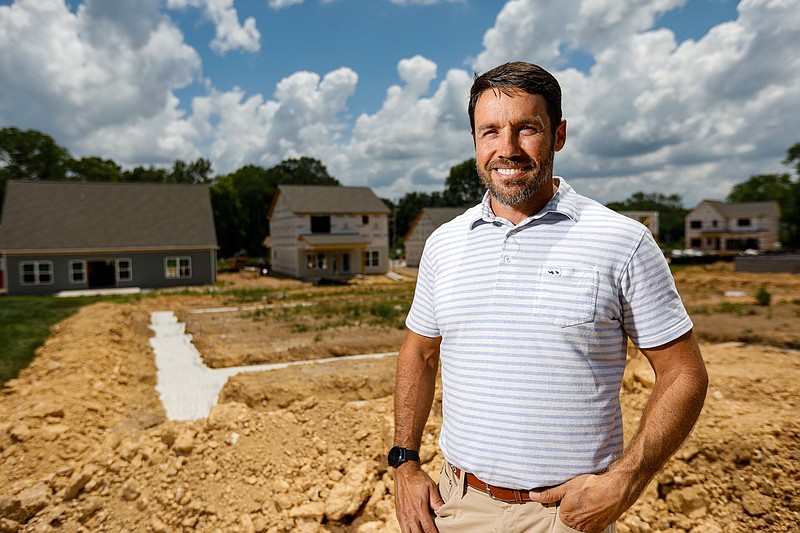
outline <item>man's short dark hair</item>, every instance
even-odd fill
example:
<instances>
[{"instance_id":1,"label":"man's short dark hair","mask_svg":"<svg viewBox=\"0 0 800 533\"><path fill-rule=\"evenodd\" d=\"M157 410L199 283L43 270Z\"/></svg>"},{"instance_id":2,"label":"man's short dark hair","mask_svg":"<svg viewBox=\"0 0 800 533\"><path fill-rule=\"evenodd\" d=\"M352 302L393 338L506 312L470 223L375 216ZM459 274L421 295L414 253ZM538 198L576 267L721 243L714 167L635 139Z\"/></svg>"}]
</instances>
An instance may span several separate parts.
<instances>
[{"instance_id":1,"label":"man's short dark hair","mask_svg":"<svg viewBox=\"0 0 800 533\"><path fill-rule=\"evenodd\" d=\"M540 66L524 62L511 62L499 66L481 75L475 74L475 78L471 89L468 109L471 131L475 128L474 117L475 107L478 99L486 90L498 90L506 94L516 90L520 90L530 94L541 95L545 100L553 134L554 134L562 120L561 99L561 88L554 76Z\"/></svg>"}]
</instances>

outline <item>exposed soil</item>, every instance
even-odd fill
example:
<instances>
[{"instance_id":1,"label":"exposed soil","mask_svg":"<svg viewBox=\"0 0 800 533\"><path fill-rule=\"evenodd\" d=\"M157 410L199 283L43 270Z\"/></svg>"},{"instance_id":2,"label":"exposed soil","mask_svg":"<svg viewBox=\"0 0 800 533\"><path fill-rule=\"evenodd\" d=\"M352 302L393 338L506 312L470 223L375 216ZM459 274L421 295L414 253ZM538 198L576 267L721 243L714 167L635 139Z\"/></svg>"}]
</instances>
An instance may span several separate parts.
<instances>
[{"instance_id":1,"label":"exposed soil","mask_svg":"<svg viewBox=\"0 0 800 533\"><path fill-rule=\"evenodd\" d=\"M414 281L397 282L381 277L360 280L350 287L314 287L294 281L224 275L225 288L275 289L266 299L245 304L213 291L162 295L125 304L93 304L57 325L31 365L0 394L0 532L78 531L399 532L394 513L392 474L383 460L391 438L394 357L321 363L235 376L228 381L209 417L195 422L167 421L156 391L156 368L148 340L151 311L174 311L186 325L208 366L221 367L398 350L403 331L364 314L341 324L318 310L279 306L300 301L345 305L347 298L369 303L381 294L409 293ZM618 523L619 532L680 531L714 533L746 531L793 532L800 528L800 353L800 276L733 273L729 264L690 268L675 274L679 289L694 319L711 378L706 406L694 432L634 507ZM631 349L622 396L627 433L632 433L653 381L652 372L638 351ZM422 455L424 467L436 477L443 460L435 447L441 408L437 398L426 431ZM192 314L192 310L249 305L272 306L264 309ZM756 304L756 294L762 286L770 295L770 306ZM313 298L293 298L303 292Z\"/></svg>"}]
</instances>

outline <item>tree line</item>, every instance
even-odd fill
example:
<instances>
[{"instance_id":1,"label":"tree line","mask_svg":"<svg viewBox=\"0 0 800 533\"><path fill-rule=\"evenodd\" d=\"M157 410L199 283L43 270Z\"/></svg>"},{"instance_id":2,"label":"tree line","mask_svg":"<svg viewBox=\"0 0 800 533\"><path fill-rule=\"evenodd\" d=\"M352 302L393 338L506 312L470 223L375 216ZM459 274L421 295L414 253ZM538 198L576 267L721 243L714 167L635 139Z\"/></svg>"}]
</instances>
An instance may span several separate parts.
<instances>
[{"instance_id":1,"label":"tree line","mask_svg":"<svg viewBox=\"0 0 800 533\"><path fill-rule=\"evenodd\" d=\"M228 174L214 175L210 161L203 158L188 162L177 159L171 167L141 166L125 169L112 160L95 157L73 158L67 149L60 146L47 134L33 130L24 131L11 127L0 129L0 214L2 209L6 182L10 179L172 183L205 184L209 186L220 257L231 257L237 254L261 258L265 253L263 242L269 231L267 213L278 186L283 184L304 185L341 185L319 160L308 157L285 160L270 169L250 164ZM486 191L478 176L474 157L452 167L441 192L409 192L397 201L382 199L391 210L390 233L392 251L402 248L402 240L417 213L424 207L469 207L479 202ZM756 175L734 187L725 200L731 202L775 200L780 205L782 214L782 241L787 248L800 248L800 142L789 148L784 164L794 166L795 179L789 173ZM661 243L666 248L684 248L684 220L688 210L682 206L681 195L635 192L626 200L607 204L614 210L659 211Z\"/></svg>"}]
</instances>

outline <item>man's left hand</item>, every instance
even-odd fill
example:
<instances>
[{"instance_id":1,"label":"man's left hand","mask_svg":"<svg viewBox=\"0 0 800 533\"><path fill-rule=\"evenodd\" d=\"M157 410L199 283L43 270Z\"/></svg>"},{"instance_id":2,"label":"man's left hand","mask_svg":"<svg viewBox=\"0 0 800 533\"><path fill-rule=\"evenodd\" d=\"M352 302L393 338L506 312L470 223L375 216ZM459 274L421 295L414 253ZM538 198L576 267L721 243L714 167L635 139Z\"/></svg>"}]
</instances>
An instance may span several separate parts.
<instances>
[{"instance_id":1,"label":"man's left hand","mask_svg":"<svg viewBox=\"0 0 800 533\"><path fill-rule=\"evenodd\" d=\"M592 533L599 533L618 519L633 502L628 502L628 490L624 483L620 483L612 474L607 473L602 475L587 474L576 477L560 485L538 493L530 492L531 498L534 502L545 503L555 503L560 501L559 516L564 524L581 532Z\"/></svg>"}]
</instances>

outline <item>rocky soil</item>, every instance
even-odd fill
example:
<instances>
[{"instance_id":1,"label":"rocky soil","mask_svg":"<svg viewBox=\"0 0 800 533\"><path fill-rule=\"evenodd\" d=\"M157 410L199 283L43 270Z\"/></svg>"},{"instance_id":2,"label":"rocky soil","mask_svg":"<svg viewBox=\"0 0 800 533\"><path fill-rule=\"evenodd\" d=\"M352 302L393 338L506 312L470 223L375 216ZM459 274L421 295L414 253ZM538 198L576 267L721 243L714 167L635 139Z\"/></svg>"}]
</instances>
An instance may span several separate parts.
<instances>
[{"instance_id":1,"label":"rocky soil","mask_svg":"<svg viewBox=\"0 0 800 533\"><path fill-rule=\"evenodd\" d=\"M125 304L94 303L57 325L31 365L0 392L0 532L91 531L181 532L396 532L392 475L384 459L391 437L394 357L299 366L268 372L239 374L229 380L208 418L190 422L167 421L156 390L156 367L148 341L150 312L171 310L187 321L203 353L231 365L351 354L354 350L374 353L399 344L397 330L365 324L360 341L349 345L344 339L361 334L349 324L345 337L339 329L308 335L257 320L246 311L195 316L188 311L230 304L212 293L162 295ZM727 265L683 270L675 278L696 323L711 380L705 409L694 433L618 525L621 533L658 531L708 533L748 531L786 532L800 529L800 353L800 276L736 274ZM653 382L652 371L635 348L630 350L622 395L627 433L632 433ZM441 405L436 401L421 450L424 467L436 477L443 461L436 447ZM228 284L274 284L290 291L333 290L271 279L242 280L230 277ZM762 286L772 294L770 306L754 305L754 295ZM397 290L398 284L387 279L369 284L369 291ZM295 338L290 354L285 348Z\"/></svg>"}]
</instances>

